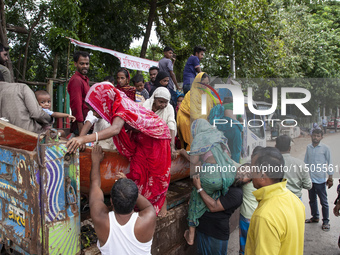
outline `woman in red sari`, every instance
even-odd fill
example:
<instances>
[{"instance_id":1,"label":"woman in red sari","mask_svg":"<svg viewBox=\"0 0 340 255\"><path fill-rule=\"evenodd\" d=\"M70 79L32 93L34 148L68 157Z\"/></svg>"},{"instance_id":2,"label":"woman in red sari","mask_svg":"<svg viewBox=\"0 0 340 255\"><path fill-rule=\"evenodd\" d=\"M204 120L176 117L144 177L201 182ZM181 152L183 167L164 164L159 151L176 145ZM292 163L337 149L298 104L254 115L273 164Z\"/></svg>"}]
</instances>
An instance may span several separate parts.
<instances>
[{"instance_id":1,"label":"woman in red sari","mask_svg":"<svg viewBox=\"0 0 340 255\"><path fill-rule=\"evenodd\" d=\"M99 116L111 123L110 127L99 132L89 135L76 137L67 142L68 151L72 153L81 145L93 141L106 139L112 137L115 144L120 153L125 156L130 160L130 173L126 175L137 184L140 193L150 201L158 214L163 206L170 181L171 153L170 144L171 138L169 129L166 123L157 115L132 101L122 92L118 90L111 84L104 82L92 86L86 96L85 100ZM166 212L166 208L163 208L162 212Z\"/></svg>"}]
</instances>

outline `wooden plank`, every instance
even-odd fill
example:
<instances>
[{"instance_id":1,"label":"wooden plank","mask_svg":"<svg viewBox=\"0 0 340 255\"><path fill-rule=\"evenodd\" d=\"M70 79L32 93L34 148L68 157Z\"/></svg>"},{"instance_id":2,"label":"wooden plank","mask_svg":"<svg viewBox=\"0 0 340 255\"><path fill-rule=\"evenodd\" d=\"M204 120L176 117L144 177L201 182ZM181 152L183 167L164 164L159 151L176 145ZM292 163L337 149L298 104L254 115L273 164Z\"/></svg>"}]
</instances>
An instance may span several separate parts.
<instances>
[{"instance_id":1,"label":"wooden plank","mask_svg":"<svg viewBox=\"0 0 340 255\"><path fill-rule=\"evenodd\" d=\"M6 146L14 148L32 151L34 150L37 144L38 134L34 133L18 127L7 122L0 120L0 145Z\"/></svg>"}]
</instances>

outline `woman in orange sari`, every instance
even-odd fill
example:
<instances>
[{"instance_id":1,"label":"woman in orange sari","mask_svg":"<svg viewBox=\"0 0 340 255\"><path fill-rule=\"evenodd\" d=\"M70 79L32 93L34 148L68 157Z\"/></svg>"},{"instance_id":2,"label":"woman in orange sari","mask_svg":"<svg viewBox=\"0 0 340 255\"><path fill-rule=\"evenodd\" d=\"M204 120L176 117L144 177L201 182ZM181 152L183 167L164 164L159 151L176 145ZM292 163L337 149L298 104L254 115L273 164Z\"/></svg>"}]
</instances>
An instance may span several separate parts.
<instances>
[{"instance_id":1,"label":"woman in orange sari","mask_svg":"<svg viewBox=\"0 0 340 255\"><path fill-rule=\"evenodd\" d=\"M93 111L97 113L99 117L104 119L111 123L110 127L94 134L72 138L67 144L68 151L72 153L82 144L112 137L115 144L120 153L125 156L130 160L130 171L127 175L128 178L133 180L137 185L140 193L150 201L158 214L162 208L170 181L171 153L170 144L171 138L169 129L166 123L154 113L137 104L131 100L122 92L118 90L110 83L103 82L92 86L87 94L85 100Z\"/></svg>"}]
</instances>

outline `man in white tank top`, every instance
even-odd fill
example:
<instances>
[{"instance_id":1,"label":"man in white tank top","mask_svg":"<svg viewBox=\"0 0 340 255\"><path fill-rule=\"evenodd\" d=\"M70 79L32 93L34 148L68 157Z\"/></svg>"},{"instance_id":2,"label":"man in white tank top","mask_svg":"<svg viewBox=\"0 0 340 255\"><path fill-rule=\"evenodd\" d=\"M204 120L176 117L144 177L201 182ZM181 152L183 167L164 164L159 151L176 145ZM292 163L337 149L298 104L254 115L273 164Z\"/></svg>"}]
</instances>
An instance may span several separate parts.
<instances>
[{"instance_id":1,"label":"man in white tank top","mask_svg":"<svg viewBox=\"0 0 340 255\"><path fill-rule=\"evenodd\" d=\"M137 255L151 254L151 246L156 224L156 213L151 203L144 197L138 193L138 189L135 183L131 180L127 179L123 173L118 176L119 180L113 185L111 192L111 202L113 206L113 211L109 211L104 202L104 196L101 189L100 164L104 156L101 146L94 146L92 152L92 163L89 202L90 210L95 230L97 234L98 240L97 244L102 254ZM139 208L139 213L134 212L135 205Z\"/></svg>"}]
</instances>

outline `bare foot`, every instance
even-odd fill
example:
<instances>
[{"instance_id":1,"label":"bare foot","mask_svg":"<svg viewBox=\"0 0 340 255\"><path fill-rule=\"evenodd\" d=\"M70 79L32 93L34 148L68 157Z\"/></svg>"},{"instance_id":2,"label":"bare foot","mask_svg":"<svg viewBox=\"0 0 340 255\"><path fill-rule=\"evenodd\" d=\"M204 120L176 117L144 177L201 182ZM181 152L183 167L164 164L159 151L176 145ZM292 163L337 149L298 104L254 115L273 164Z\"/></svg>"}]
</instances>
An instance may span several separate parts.
<instances>
[{"instance_id":1,"label":"bare foot","mask_svg":"<svg viewBox=\"0 0 340 255\"><path fill-rule=\"evenodd\" d=\"M189 230L186 230L184 234L184 238L185 238L188 244L189 245L193 245L194 243L194 235L193 237L191 236L190 235Z\"/></svg>"},{"instance_id":2,"label":"bare foot","mask_svg":"<svg viewBox=\"0 0 340 255\"><path fill-rule=\"evenodd\" d=\"M158 214L158 217L165 217L167 213L167 201L165 198L165 201L161 209Z\"/></svg>"}]
</instances>

